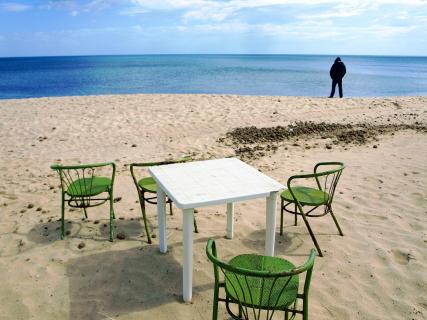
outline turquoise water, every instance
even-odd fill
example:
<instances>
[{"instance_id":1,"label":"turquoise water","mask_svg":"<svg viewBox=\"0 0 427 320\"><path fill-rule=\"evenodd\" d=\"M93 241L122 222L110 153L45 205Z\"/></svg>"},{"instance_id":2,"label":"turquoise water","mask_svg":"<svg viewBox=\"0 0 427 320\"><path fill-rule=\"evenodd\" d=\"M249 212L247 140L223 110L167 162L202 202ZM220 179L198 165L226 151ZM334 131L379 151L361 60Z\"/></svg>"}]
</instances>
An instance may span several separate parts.
<instances>
[{"instance_id":1,"label":"turquoise water","mask_svg":"<svg viewBox=\"0 0 427 320\"><path fill-rule=\"evenodd\" d=\"M224 94L260 95L329 96L331 82L329 75L329 69L336 56L314 55L129 55L127 56L90 56L54 57L0 58L0 99L57 96L135 93L201 93ZM347 74L344 80L344 96L358 96L362 97L377 96L427 95L427 57L342 56L341 57L347 68Z\"/></svg>"}]
</instances>

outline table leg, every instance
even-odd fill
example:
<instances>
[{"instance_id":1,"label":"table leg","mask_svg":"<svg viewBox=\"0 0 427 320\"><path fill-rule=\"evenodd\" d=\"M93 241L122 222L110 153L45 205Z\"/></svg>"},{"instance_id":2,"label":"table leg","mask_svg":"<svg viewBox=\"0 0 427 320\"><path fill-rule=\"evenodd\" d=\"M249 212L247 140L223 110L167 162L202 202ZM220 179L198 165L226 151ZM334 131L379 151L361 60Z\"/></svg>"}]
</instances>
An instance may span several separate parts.
<instances>
[{"instance_id":1,"label":"table leg","mask_svg":"<svg viewBox=\"0 0 427 320\"><path fill-rule=\"evenodd\" d=\"M191 302L192 296L192 284L193 262L193 229L194 209L184 209L183 212L183 300L186 302Z\"/></svg>"},{"instance_id":2,"label":"table leg","mask_svg":"<svg viewBox=\"0 0 427 320\"><path fill-rule=\"evenodd\" d=\"M271 192L269 196L266 199L266 224L265 247L265 255L270 256L274 256L275 237L276 221L276 201L278 192Z\"/></svg>"},{"instance_id":3,"label":"table leg","mask_svg":"<svg viewBox=\"0 0 427 320\"><path fill-rule=\"evenodd\" d=\"M231 239L233 238L234 228L234 203L227 203L227 233L226 237L229 239Z\"/></svg>"},{"instance_id":4,"label":"table leg","mask_svg":"<svg viewBox=\"0 0 427 320\"><path fill-rule=\"evenodd\" d=\"M159 235L159 242L160 252L165 253L167 252L167 248L166 227L166 220L165 199L165 192L159 187L158 186L157 193L157 212Z\"/></svg>"}]
</instances>

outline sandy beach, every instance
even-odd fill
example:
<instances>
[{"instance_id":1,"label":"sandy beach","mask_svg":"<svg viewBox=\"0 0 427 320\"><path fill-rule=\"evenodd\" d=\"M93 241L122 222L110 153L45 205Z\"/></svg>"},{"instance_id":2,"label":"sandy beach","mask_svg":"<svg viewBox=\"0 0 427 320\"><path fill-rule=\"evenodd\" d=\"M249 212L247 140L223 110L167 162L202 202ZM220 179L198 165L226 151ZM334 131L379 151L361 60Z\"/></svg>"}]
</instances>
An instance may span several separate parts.
<instances>
[{"instance_id":1,"label":"sandy beach","mask_svg":"<svg viewBox=\"0 0 427 320\"><path fill-rule=\"evenodd\" d=\"M427 97L344 98L340 99L259 96L138 94L122 95L0 100L0 319L211 319L213 291L213 269L205 254L205 244L210 237L216 239L220 256L225 260L242 253L264 253L265 201L257 200L235 204L235 239L226 240L226 208L222 206L199 208L196 215L200 233L194 235L193 303L187 305L181 301L182 283L182 214L175 206L175 215L167 217L168 254L159 254L157 237L148 245L136 192L127 166L133 162L157 161L191 155L197 160L236 156L284 184L292 174L312 171L314 164L321 161L343 161L346 165L334 202L334 210L345 235L340 237L329 216L310 221L325 256L316 258L310 293L310 319L427 319ZM88 209L88 219L83 220L83 211L66 208L66 229L70 232L63 241L59 240L60 197L59 178L49 166L54 163L70 164L114 161L117 166L115 190L116 233L124 233L125 239L108 242L108 205ZM304 225L293 226L293 216L285 215L284 236L276 229L276 255L298 264L303 263L314 246ZM156 207L147 206L153 234L157 233ZM276 133L296 127L297 134L290 137ZM227 319L225 308L220 305L221 319ZM305 126L301 121L313 121Z\"/></svg>"}]
</instances>

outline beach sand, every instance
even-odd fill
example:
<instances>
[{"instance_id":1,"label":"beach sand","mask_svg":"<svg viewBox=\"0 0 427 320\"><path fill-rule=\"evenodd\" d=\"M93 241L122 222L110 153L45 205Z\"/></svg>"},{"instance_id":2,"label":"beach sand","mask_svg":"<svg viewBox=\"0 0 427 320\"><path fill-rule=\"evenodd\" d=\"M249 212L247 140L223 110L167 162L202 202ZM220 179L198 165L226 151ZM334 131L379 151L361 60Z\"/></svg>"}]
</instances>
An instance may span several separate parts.
<instances>
[{"instance_id":1,"label":"beach sand","mask_svg":"<svg viewBox=\"0 0 427 320\"><path fill-rule=\"evenodd\" d=\"M413 126L427 126L427 97L325 99L300 97L257 97L214 95L117 95L109 96L45 98L0 101L0 319L211 319L213 290L213 269L203 250L209 237L216 239L220 257L226 260L237 254L253 252L263 254L265 229L265 200L256 200L235 204L235 239L225 240L226 219L225 206L199 208L196 214L200 232L194 235L194 254L193 303L182 303L182 214L176 207L174 216L167 216L168 254L159 254L157 237L151 245L147 244L136 191L129 172L128 163L168 159L190 154L196 159L220 158L237 154L244 160L268 175L285 184L289 175L311 171L316 162L332 160L345 162L346 166L334 200L334 210L345 235L340 237L329 216L310 221L325 256L316 258L309 300L310 319L427 319L427 142L425 130L413 130ZM60 196L58 175L48 167L55 162L66 164L114 161L117 165L115 197L122 197L115 205L117 231L125 234L127 239L108 242L108 205L88 209L89 218L84 222L82 211L66 209L66 227L70 233L63 241L59 240ZM246 147L225 133L239 127L254 126L258 128L290 125L309 120L319 123L352 124L356 129L365 124L373 135L360 139L355 135L346 140L315 133L278 141L256 142ZM278 215L276 233L276 255L298 264L303 263L314 246L304 225L293 226L293 216L285 215L285 235L279 236ZM148 213L155 235L157 231L156 207L149 204ZM220 305L220 319L227 319L224 306Z\"/></svg>"}]
</instances>

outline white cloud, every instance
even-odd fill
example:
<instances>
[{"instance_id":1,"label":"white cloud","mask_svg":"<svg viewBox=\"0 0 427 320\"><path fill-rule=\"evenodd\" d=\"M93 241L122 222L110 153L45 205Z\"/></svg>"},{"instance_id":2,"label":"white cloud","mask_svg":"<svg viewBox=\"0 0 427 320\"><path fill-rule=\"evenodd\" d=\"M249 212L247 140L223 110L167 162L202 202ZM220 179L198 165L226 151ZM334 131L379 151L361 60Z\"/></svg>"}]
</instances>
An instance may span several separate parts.
<instances>
[{"instance_id":1,"label":"white cloud","mask_svg":"<svg viewBox=\"0 0 427 320\"><path fill-rule=\"evenodd\" d=\"M145 13L149 12L147 11L149 10L145 9L139 7L130 7L123 9L118 12L123 15L127 15L132 16Z\"/></svg>"},{"instance_id":2,"label":"white cloud","mask_svg":"<svg viewBox=\"0 0 427 320\"><path fill-rule=\"evenodd\" d=\"M140 33L141 32L144 30L142 26L138 25L136 25L131 28L132 31Z\"/></svg>"},{"instance_id":3,"label":"white cloud","mask_svg":"<svg viewBox=\"0 0 427 320\"><path fill-rule=\"evenodd\" d=\"M178 32L225 33L261 33L267 36L278 37L291 37L309 39L334 38L342 39L355 38L387 38L407 33L426 26L421 17L414 18L413 10L420 12L420 9L427 8L427 0L406 0L404 5L398 0L225 0L221 1L207 0L128 0L129 7L121 13L128 14L146 13L152 11L179 11L182 20L168 24L165 28L174 28ZM301 8L302 13L309 8L317 10L312 14L302 14L296 17L297 21L292 22L276 21L269 23L246 23L238 11L249 9L258 9L276 6L278 10L285 10L291 7L295 9ZM355 22L349 18L358 16L363 17L364 23ZM406 20L405 25L394 25L397 20L401 21ZM394 12L385 13L391 4L394 8ZM340 21L339 28L336 21ZM322 7L312 7L320 5Z\"/></svg>"},{"instance_id":4,"label":"white cloud","mask_svg":"<svg viewBox=\"0 0 427 320\"><path fill-rule=\"evenodd\" d=\"M302 14L296 17L303 20L316 20L320 19L325 20L347 18L356 16L360 16L368 12L378 13L381 6L398 5L402 5L400 0L226 0L222 1L204 0L127 0L129 6L121 11L122 14L129 15L135 15L152 11L181 11L181 18L183 23L188 24L196 22L222 22L235 20L240 11L250 9L259 9L269 7L276 7L280 10L286 10L286 6L296 8L304 8L319 5L325 5L330 9L317 12L314 14ZM423 7L427 8L427 0L405 0L404 9ZM405 16L401 15L395 18L403 20Z\"/></svg>"},{"instance_id":5,"label":"white cloud","mask_svg":"<svg viewBox=\"0 0 427 320\"><path fill-rule=\"evenodd\" d=\"M328 5L332 10L321 12L315 15L301 15L300 19L327 19L337 17L346 17L358 15L365 11L374 9L386 5L402 5L401 0L220 0L119 0L50 0L45 8L58 8L67 10L74 15L86 12L101 10L115 6L119 7L118 12L124 15L136 15L153 11L181 11L181 18L187 23L193 20L223 21L232 17L241 10L250 9L259 9L267 7L293 6L294 8L321 5ZM427 6L427 0L405 0L404 8L422 6Z\"/></svg>"},{"instance_id":6,"label":"white cloud","mask_svg":"<svg viewBox=\"0 0 427 320\"><path fill-rule=\"evenodd\" d=\"M397 12L396 17L395 15L396 19L402 20L406 20L410 18L409 15L408 11L399 11L401 12Z\"/></svg>"},{"instance_id":7,"label":"white cloud","mask_svg":"<svg viewBox=\"0 0 427 320\"><path fill-rule=\"evenodd\" d=\"M373 2L365 3L359 3L355 2L347 5L340 4L333 6L329 9L323 12L319 12L315 14L310 14L300 15L296 18L307 20L327 19L336 18L344 18L356 16L360 15L370 10L376 10L378 5Z\"/></svg>"},{"instance_id":8,"label":"white cloud","mask_svg":"<svg viewBox=\"0 0 427 320\"><path fill-rule=\"evenodd\" d=\"M175 27L176 32L190 32L194 33L223 35L234 34L252 34L256 39L255 35L274 38L279 41L287 39L310 40L332 39L340 41L341 40L346 41L352 39L364 41L368 39L379 41L412 32L417 28L423 28L423 26L395 26L387 24L368 24L361 26L345 26L339 28L335 27L332 20L323 20L313 21L303 20L292 23L285 24L263 23L253 24L243 23L236 20L235 21L219 22L190 25L182 25Z\"/></svg>"},{"instance_id":9,"label":"white cloud","mask_svg":"<svg viewBox=\"0 0 427 320\"><path fill-rule=\"evenodd\" d=\"M296 39L320 39L324 38L345 39L366 38L373 39L388 38L404 34L427 27L425 16L415 15L427 10L427 0L406 0L404 5L400 0L224 0L220 1L216 0L92 0L88 1L76 0L58 0L49 2L50 8L60 8L68 10L72 15L119 6L118 12L125 15L135 15L155 11L176 12L179 16L163 26L152 27L141 25L137 25L130 29L134 32L160 32L164 30L173 30L177 32L222 33L260 33L266 36L275 37L279 39L292 37ZM281 10L292 9L302 13L293 21L277 19L267 23L254 22L248 23L240 11L268 8L276 9ZM351 17L363 17L357 21Z\"/></svg>"},{"instance_id":10,"label":"white cloud","mask_svg":"<svg viewBox=\"0 0 427 320\"><path fill-rule=\"evenodd\" d=\"M233 15L234 12L236 12L236 9L232 7L224 7L206 6L196 10L187 11L183 16L184 21L187 22L191 20L204 20L219 21L223 21Z\"/></svg>"},{"instance_id":11,"label":"white cloud","mask_svg":"<svg viewBox=\"0 0 427 320\"><path fill-rule=\"evenodd\" d=\"M238 10L248 8L266 7L270 6L285 5L303 6L328 4L334 6L338 5L347 7L350 6L354 7L367 6L376 6L394 4L402 4L402 0L226 0L222 1L206 0L128 0L129 4L136 6L154 10L197 9L204 7L231 8ZM405 6L414 6L427 5L427 0L405 0Z\"/></svg>"},{"instance_id":12,"label":"white cloud","mask_svg":"<svg viewBox=\"0 0 427 320\"><path fill-rule=\"evenodd\" d=\"M375 35L380 38L381 37L385 38L392 37L402 34L408 33L416 29L416 26L401 26L379 25L371 25L373 26L369 26L366 30L360 30L360 34L361 33L365 32L365 34L369 34L370 33Z\"/></svg>"},{"instance_id":13,"label":"white cloud","mask_svg":"<svg viewBox=\"0 0 427 320\"><path fill-rule=\"evenodd\" d=\"M7 3L0 4L0 11L16 12L20 12L25 11L32 9L32 6L30 5L20 3L12 2L5 2Z\"/></svg>"},{"instance_id":14,"label":"white cloud","mask_svg":"<svg viewBox=\"0 0 427 320\"><path fill-rule=\"evenodd\" d=\"M81 2L76 0L51 0L46 4L41 6L41 8L52 10L50 9L58 9L65 10L69 11L70 15L75 16L80 15L78 14L85 13L95 11L104 10L111 7L116 5L125 4L129 2L129 0L97 0L85 1Z\"/></svg>"}]
</instances>

